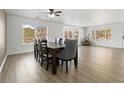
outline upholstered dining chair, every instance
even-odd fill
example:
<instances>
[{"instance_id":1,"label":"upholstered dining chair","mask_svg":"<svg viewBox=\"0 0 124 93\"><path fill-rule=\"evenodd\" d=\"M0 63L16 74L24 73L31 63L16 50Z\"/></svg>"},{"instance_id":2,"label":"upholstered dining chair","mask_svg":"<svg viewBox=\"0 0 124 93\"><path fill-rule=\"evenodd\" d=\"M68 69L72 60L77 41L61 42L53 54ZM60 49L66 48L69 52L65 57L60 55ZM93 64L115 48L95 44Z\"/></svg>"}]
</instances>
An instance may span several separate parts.
<instances>
[{"instance_id":1,"label":"upholstered dining chair","mask_svg":"<svg viewBox=\"0 0 124 93\"><path fill-rule=\"evenodd\" d=\"M77 67L76 64L76 53L78 48L76 47L78 47L77 44L78 40L66 40L66 46L65 47L60 54L57 55L57 61L62 60L62 66L64 61L66 62L66 73L68 73L68 61L74 60L75 65L75 69Z\"/></svg>"}]
</instances>

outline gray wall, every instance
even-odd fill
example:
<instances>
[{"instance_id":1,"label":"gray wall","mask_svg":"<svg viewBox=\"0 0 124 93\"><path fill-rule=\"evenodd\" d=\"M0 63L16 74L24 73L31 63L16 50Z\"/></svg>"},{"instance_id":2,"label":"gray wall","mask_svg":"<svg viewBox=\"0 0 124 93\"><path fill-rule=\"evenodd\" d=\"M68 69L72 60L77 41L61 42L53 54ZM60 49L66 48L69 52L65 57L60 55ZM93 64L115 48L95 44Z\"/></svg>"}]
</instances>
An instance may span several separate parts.
<instances>
[{"instance_id":1,"label":"gray wall","mask_svg":"<svg viewBox=\"0 0 124 93\"><path fill-rule=\"evenodd\" d=\"M79 30L81 33L79 37L80 37L81 39L85 37L84 36L83 32L84 34L83 28L79 27L72 26L58 23L45 21L31 19L17 16L12 15L8 14L7 17L7 50L8 54L14 54L18 53L29 52L33 51L33 45L23 45L21 44L22 34L22 24L30 24L40 26L44 26L48 27L48 41L54 41L55 38L63 37L63 29L66 27L64 26L68 27L72 27L78 29L79 29Z\"/></svg>"},{"instance_id":2,"label":"gray wall","mask_svg":"<svg viewBox=\"0 0 124 93\"><path fill-rule=\"evenodd\" d=\"M4 28L6 28L5 24L6 26L5 22L6 20L5 19L5 15L4 10L0 9L0 66L5 56L6 52L6 29Z\"/></svg>"},{"instance_id":3,"label":"gray wall","mask_svg":"<svg viewBox=\"0 0 124 93\"><path fill-rule=\"evenodd\" d=\"M105 29L110 28L112 31L112 40L109 41L105 40L91 40L92 45L98 46L111 47L118 48L122 48L122 36L124 33L124 23L114 23L116 24L111 24L101 25L97 26L87 27L86 31L86 35L87 35L92 31L98 30L101 29Z\"/></svg>"}]
</instances>

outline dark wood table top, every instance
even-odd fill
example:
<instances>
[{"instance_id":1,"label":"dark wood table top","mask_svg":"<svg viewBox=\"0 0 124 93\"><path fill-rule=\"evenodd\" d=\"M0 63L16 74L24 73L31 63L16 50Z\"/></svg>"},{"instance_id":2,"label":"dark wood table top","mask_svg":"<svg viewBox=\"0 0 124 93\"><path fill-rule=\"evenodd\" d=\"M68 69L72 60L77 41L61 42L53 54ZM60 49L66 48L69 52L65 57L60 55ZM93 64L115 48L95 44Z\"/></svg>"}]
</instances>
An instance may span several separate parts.
<instances>
[{"instance_id":1,"label":"dark wood table top","mask_svg":"<svg viewBox=\"0 0 124 93\"><path fill-rule=\"evenodd\" d=\"M47 46L49 47L47 48L55 49L64 48L65 46L65 44L61 44L53 42L48 42Z\"/></svg>"}]
</instances>

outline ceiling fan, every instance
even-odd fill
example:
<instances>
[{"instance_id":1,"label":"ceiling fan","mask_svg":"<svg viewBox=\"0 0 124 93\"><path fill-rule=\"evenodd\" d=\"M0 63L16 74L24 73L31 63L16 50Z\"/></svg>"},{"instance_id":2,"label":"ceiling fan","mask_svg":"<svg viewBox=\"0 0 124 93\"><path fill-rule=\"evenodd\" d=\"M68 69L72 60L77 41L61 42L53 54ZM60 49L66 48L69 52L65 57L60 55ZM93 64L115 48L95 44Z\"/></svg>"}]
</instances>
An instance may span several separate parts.
<instances>
[{"instance_id":1,"label":"ceiling fan","mask_svg":"<svg viewBox=\"0 0 124 93\"><path fill-rule=\"evenodd\" d=\"M60 13L62 13L62 11L56 11L53 9L49 9L48 17L53 18L55 16L60 16Z\"/></svg>"}]
</instances>

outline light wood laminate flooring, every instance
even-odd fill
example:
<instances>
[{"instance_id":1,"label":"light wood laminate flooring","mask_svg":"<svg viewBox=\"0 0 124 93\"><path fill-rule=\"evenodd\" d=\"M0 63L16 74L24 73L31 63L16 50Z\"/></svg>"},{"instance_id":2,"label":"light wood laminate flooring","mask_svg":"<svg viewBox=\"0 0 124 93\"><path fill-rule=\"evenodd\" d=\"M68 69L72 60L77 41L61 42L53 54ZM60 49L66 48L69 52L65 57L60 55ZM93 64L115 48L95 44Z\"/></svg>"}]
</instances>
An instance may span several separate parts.
<instances>
[{"instance_id":1,"label":"light wood laminate flooring","mask_svg":"<svg viewBox=\"0 0 124 93\"><path fill-rule=\"evenodd\" d=\"M33 54L34 53L26 53L13 55L9 55L6 60L5 66L0 75L0 82L11 83L54 83L58 83L56 82L63 83L98 83L96 82L103 83L107 83L111 82L113 83L120 82L124 82L124 49L107 48L101 47L85 46L81 46L83 47L79 47L78 58L78 67L79 68L75 69L73 61L71 62L69 62L69 71L68 75L66 72L65 65L64 63L62 70L61 67L61 63L59 66L57 70L57 74L55 75L52 74L52 71L51 66L50 66L48 71L45 70L45 66L42 68L39 63L35 61Z\"/></svg>"}]
</instances>

